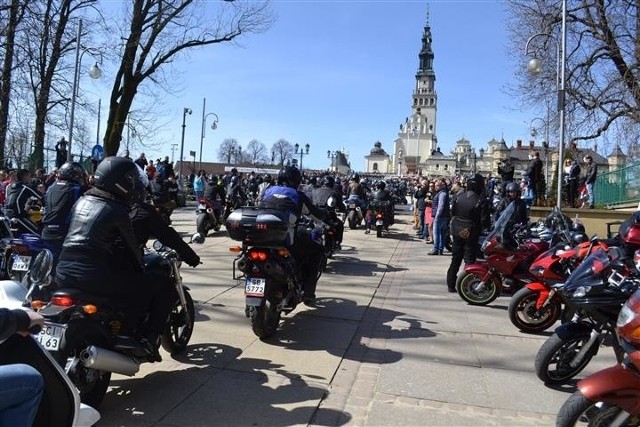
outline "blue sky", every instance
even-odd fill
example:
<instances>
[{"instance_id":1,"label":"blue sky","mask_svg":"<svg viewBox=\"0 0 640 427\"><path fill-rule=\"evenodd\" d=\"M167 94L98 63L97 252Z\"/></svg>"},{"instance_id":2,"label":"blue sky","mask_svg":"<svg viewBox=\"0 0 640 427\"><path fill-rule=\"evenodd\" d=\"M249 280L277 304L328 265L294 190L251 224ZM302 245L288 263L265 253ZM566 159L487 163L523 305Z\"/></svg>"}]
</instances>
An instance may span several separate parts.
<instances>
[{"instance_id":1,"label":"blue sky","mask_svg":"<svg viewBox=\"0 0 640 427\"><path fill-rule=\"evenodd\" d=\"M409 114L428 2L435 57L436 89L438 94L437 137L444 153L448 153L463 135L479 148L492 138L504 137L509 144L518 139L528 139L531 115L516 111L516 104L502 90L514 72L505 49L504 3L496 1L398 1L272 1L272 7L278 18L266 33L249 35L241 40L242 46L220 45L192 52L187 61L175 65L181 72L180 92L175 96L167 95L165 108L170 114L162 138L166 143L155 152L147 150L150 158L170 154L170 143L180 143L183 107L191 107L194 113L186 118L185 157L193 150L199 152L203 97L207 97L207 112L215 112L220 119L217 131L207 129L202 161L216 161L217 146L226 138L236 138L244 147L252 139L257 138L269 148L279 137L301 145L310 144L310 154L303 159L303 167L328 168L327 150L347 149L353 169L363 170L364 157L379 139L390 153L400 124Z\"/></svg>"}]
</instances>

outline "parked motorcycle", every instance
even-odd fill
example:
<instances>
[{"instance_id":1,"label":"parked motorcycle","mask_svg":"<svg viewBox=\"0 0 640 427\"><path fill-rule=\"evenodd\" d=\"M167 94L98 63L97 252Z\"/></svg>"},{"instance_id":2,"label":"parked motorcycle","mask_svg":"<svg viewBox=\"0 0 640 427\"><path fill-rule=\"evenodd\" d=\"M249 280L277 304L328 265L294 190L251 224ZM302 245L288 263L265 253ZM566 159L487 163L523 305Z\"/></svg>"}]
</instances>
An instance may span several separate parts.
<instances>
[{"instance_id":1,"label":"parked motorcycle","mask_svg":"<svg viewBox=\"0 0 640 427\"><path fill-rule=\"evenodd\" d=\"M196 210L196 231L206 237L210 230L219 231L222 224L217 219L215 215L215 206L209 201L207 199L201 198L198 206Z\"/></svg>"},{"instance_id":2,"label":"parked motorcycle","mask_svg":"<svg viewBox=\"0 0 640 427\"><path fill-rule=\"evenodd\" d=\"M631 276L631 272L623 255L623 251L618 248L611 248L607 251L600 249L588 256L572 273L564 284L556 285L555 289L561 294L566 304L576 312L573 320L558 327L552 336L547 339L538 352L535 359L535 373L545 384L562 384L574 377L583 370L598 351L602 343L608 338L613 338L616 320L623 304L638 287L640 280ZM617 357L621 357L622 353L614 338L612 343Z\"/></svg>"},{"instance_id":3,"label":"parked motorcycle","mask_svg":"<svg viewBox=\"0 0 640 427\"><path fill-rule=\"evenodd\" d=\"M229 249L237 255L233 263L233 279L245 281L245 314L250 320L252 329L255 335L262 339L269 337L276 332L282 313L287 314L293 311L303 298L302 278L300 268L287 248L293 243L296 223L298 219L295 215L284 210L254 207L245 207L234 210L228 217L226 227L231 239L242 242L242 246L235 246Z\"/></svg>"},{"instance_id":4,"label":"parked motorcycle","mask_svg":"<svg viewBox=\"0 0 640 427\"><path fill-rule=\"evenodd\" d=\"M133 337L129 337L118 335L122 324L127 321L120 308L107 298L92 296L76 289L60 289L53 292L49 303L38 312L45 317L45 327L38 337L41 344L54 355L55 359L62 365L79 390L82 401L94 407L98 407L102 401L109 385L111 374L116 373L131 376L138 372L140 364L149 361L135 333ZM183 285L179 270L181 262L176 252L157 241L153 245L153 251L147 250L144 256L145 269L156 274L170 277L175 285L177 296L174 306L167 320L166 327L161 339L162 347L173 355L185 350L193 332L195 312L194 304L187 287Z\"/></svg>"},{"instance_id":5,"label":"parked motorcycle","mask_svg":"<svg viewBox=\"0 0 640 427\"><path fill-rule=\"evenodd\" d=\"M364 218L364 214L360 206L357 201L360 200L357 196L350 196L346 202L347 209L346 220L350 229L355 229L362 224Z\"/></svg>"},{"instance_id":6,"label":"parked motorcycle","mask_svg":"<svg viewBox=\"0 0 640 427\"><path fill-rule=\"evenodd\" d=\"M640 426L640 291L636 291L623 306L618 317L616 327L619 343L625 354L621 363L597 372L578 382L577 386L578 390L572 394L559 410L556 425L560 427L572 427L587 422L591 426Z\"/></svg>"}]
</instances>

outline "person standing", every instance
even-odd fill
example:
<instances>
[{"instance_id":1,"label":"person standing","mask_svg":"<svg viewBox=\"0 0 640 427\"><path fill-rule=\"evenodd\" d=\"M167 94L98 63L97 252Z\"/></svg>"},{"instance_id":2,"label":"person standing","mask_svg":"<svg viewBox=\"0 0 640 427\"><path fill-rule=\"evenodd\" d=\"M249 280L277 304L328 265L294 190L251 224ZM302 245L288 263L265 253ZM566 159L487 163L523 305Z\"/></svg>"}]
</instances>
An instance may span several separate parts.
<instances>
[{"instance_id":1,"label":"person standing","mask_svg":"<svg viewBox=\"0 0 640 427\"><path fill-rule=\"evenodd\" d=\"M504 186L509 182L513 182L514 177L515 169L509 158L506 158L500 162L498 168L498 172L501 177Z\"/></svg>"},{"instance_id":2,"label":"person standing","mask_svg":"<svg viewBox=\"0 0 640 427\"><path fill-rule=\"evenodd\" d=\"M543 167L542 161L540 160L538 152L535 152L530 155L530 161L526 170L527 184L532 196L531 204L536 204L539 193L539 187L543 180L543 175L542 171Z\"/></svg>"},{"instance_id":3,"label":"person standing","mask_svg":"<svg viewBox=\"0 0 640 427\"><path fill-rule=\"evenodd\" d=\"M589 208L594 208L595 201L594 192L594 185L596 180L597 174L597 165L593 161L592 156L588 155L584 158L587 168L585 178L586 186L588 197L587 203Z\"/></svg>"},{"instance_id":4,"label":"person standing","mask_svg":"<svg viewBox=\"0 0 640 427\"><path fill-rule=\"evenodd\" d=\"M451 206L451 216L452 256L451 263L447 272L447 287L449 292L456 292L456 278L463 259L466 265L476 262L479 236L483 225L488 225L488 212L486 200L483 196L484 186L484 181L481 175L475 174L466 180L466 190L454 197Z\"/></svg>"},{"instance_id":5,"label":"person standing","mask_svg":"<svg viewBox=\"0 0 640 427\"><path fill-rule=\"evenodd\" d=\"M426 204L425 204L428 187L427 186L427 181L423 180L418 185L416 190L414 194L415 206L417 212L418 224L418 229L416 235L421 239L426 239L427 235L427 231L425 221L425 214Z\"/></svg>"},{"instance_id":6,"label":"person standing","mask_svg":"<svg viewBox=\"0 0 640 427\"><path fill-rule=\"evenodd\" d=\"M581 170L576 160L572 160L569 168L567 180L568 192L567 191L569 207L575 207L575 202L578 195L578 187Z\"/></svg>"},{"instance_id":7,"label":"person standing","mask_svg":"<svg viewBox=\"0 0 640 427\"><path fill-rule=\"evenodd\" d=\"M446 228L450 218L449 193L445 183L442 178L435 179L435 189L437 193L434 197L432 209L433 221L434 243L433 250L427 253L429 255L442 255L446 236Z\"/></svg>"}]
</instances>

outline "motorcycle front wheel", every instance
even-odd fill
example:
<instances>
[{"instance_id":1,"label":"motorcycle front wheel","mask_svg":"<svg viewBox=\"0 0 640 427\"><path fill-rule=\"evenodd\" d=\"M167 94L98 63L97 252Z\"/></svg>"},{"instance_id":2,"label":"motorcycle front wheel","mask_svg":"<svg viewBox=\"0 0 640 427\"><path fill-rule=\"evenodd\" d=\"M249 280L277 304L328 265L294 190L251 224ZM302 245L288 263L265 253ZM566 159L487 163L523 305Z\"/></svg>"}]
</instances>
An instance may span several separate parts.
<instances>
[{"instance_id":1,"label":"motorcycle front wheel","mask_svg":"<svg viewBox=\"0 0 640 427\"><path fill-rule=\"evenodd\" d=\"M456 288L460 297L466 302L471 305L486 305L494 301L500 294L500 286L498 286L492 278L483 284L481 278L472 273L463 273L457 278Z\"/></svg>"},{"instance_id":2,"label":"motorcycle front wheel","mask_svg":"<svg viewBox=\"0 0 640 427\"><path fill-rule=\"evenodd\" d=\"M161 339L161 343L163 348L172 355L177 354L185 350L192 335L194 329L195 315L195 308L193 300L189 293L185 289L184 293L187 307L183 307L179 299L177 299L169 315L167 322L166 327ZM189 320L187 322L187 313Z\"/></svg>"},{"instance_id":3,"label":"motorcycle front wheel","mask_svg":"<svg viewBox=\"0 0 640 427\"><path fill-rule=\"evenodd\" d=\"M86 367L79 361L81 352L91 345L98 347L108 348L108 344L103 336L92 330L80 331L76 327L73 334L66 333L63 338L60 349L54 357L59 364L64 368L71 362L72 369L68 372L69 377L78 390L80 395L81 402L95 408L99 407L107 391L110 382L111 372L105 371L101 371Z\"/></svg>"},{"instance_id":4,"label":"motorcycle front wheel","mask_svg":"<svg viewBox=\"0 0 640 427\"><path fill-rule=\"evenodd\" d=\"M597 427L607 427L613 425L615 420L615 425L626 426L638 426L638 418L634 419L627 413L619 407L592 401L584 396L579 389L570 396L559 410L556 421L556 426L561 427L571 427L583 425Z\"/></svg>"},{"instance_id":5,"label":"motorcycle front wheel","mask_svg":"<svg viewBox=\"0 0 640 427\"><path fill-rule=\"evenodd\" d=\"M587 351L576 367L572 367L570 363L590 339L590 335L584 335L574 336L562 339L555 333L547 339L538 352L535 359L535 370L537 377L545 383L551 385L562 384L573 378L585 368L595 354L591 349Z\"/></svg>"},{"instance_id":6,"label":"motorcycle front wheel","mask_svg":"<svg viewBox=\"0 0 640 427\"><path fill-rule=\"evenodd\" d=\"M268 338L276 332L280 319L280 314L276 309L276 305L268 300L265 300L264 304L258 307L252 306L249 309L249 315L252 328L255 335L262 339Z\"/></svg>"},{"instance_id":7,"label":"motorcycle front wheel","mask_svg":"<svg viewBox=\"0 0 640 427\"><path fill-rule=\"evenodd\" d=\"M539 293L524 286L514 294L510 301L508 309L509 317L513 325L523 332L528 333L536 333L541 332L551 327L560 318L562 311L562 305L558 298L553 297L544 307L537 309L536 305L539 295Z\"/></svg>"}]
</instances>

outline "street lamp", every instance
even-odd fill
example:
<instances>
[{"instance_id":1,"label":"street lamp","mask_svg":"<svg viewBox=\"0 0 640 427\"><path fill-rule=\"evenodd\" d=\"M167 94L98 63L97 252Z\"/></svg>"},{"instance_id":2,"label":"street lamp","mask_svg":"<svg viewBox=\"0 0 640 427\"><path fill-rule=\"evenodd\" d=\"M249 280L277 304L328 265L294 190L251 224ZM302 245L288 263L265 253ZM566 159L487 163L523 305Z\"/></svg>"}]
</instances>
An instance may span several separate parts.
<instances>
[{"instance_id":1,"label":"street lamp","mask_svg":"<svg viewBox=\"0 0 640 427\"><path fill-rule=\"evenodd\" d=\"M298 143L294 144L295 154L299 154L300 156L300 163L299 168L301 172L302 170L302 166L303 156L309 154L310 144L305 144L304 148L305 150L302 149Z\"/></svg>"},{"instance_id":2,"label":"street lamp","mask_svg":"<svg viewBox=\"0 0 640 427\"><path fill-rule=\"evenodd\" d=\"M330 169L331 171L335 171L336 169L336 165L335 165L337 154L339 152L335 151L327 150L327 158L331 159Z\"/></svg>"},{"instance_id":3,"label":"street lamp","mask_svg":"<svg viewBox=\"0 0 640 427\"><path fill-rule=\"evenodd\" d=\"M74 119L75 107L79 83L79 71L81 67L82 56L89 50L85 49L81 52L80 43L82 27L82 20L79 20L78 29L76 40L76 48L74 70L74 76L72 90L70 112L68 141L67 144L67 161L72 161L72 156L71 152L73 133ZM90 78L96 79L101 78L102 72L98 65L97 61L89 71Z\"/></svg>"},{"instance_id":4,"label":"street lamp","mask_svg":"<svg viewBox=\"0 0 640 427\"><path fill-rule=\"evenodd\" d=\"M192 111L191 108L184 107L183 112L182 132L181 143L180 153L179 180L179 186L182 191L183 187L183 183L182 174L183 165L184 143L185 136L186 120L186 114L192 115Z\"/></svg>"},{"instance_id":5,"label":"street lamp","mask_svg":"<svg viewBox=\"0 0 640 427\"><path fill-rule=\"evenodd\" d=\"M201 129L201 142L200 146L199 165L199 170L202 170L202 161L203 141L205 137L206 118L210 116L214 116L215 118L211 126L212 131L213 130L217 129L218 117L215 113L211 113L205 114L206 108L206 98L203 98L203 113Z\"/></svg>"},{"instance_id":6,"label":"street lamp","mask_svg":"<svg viewBox=\"0 0 640 427\"><path fill-rule=\"evenodd\" d=\"M241 145L238 145L236 149L236 147L233 147L231 150L231 154L233 155L235 164L239 164L242 163L242 149Z\"/></svg>"},{"instance_id":7,"label":"street lamp","mask_svg":"<svg viewBox=\"0 0 640 427\"><path fill-rule=\"evenodd\" d=\"M565 129L565 106L566 100L565 85L566 63L566 0L562 0L561 33L561 41L558 45L558 62L557 91L559 119L559 131L557 185L557 199L556 204L559 209L562 205L562 172L563 174L562 164L564 155ZM528 70L533 74L537 74L541 71L542 63L540 59L534 57L529 62L527 66ZM525 55L529 55L529 45L534 38L542 36L557 41L553 36L547 33L538 33L530 37L527 42L525 48Z\"/></svg>"}]
</instances>

